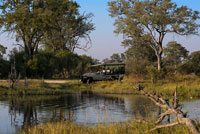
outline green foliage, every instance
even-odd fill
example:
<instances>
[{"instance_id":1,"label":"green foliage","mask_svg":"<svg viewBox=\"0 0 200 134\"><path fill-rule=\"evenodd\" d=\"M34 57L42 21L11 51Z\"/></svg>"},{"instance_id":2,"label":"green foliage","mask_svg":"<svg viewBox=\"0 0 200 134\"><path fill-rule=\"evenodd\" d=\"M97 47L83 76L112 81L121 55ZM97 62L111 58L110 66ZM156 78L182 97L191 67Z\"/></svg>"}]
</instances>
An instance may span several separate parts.
<instances>
[{"instance_id":1,"label":"green foliage","mask_svg":"<svg viewBox=\"0 0 200 134\"><path fill-rule=\"evenodd\" d=\"M124 62L125 60L125 55L123 53L119 54L117 53L113 53L110 57L109 63L110 62L111 63Z\"/></svg>"},{"instance_id":2,"label":"green foliage","mask_svg":"<svg viewBox=\"0 0 200 134\"><path fill-rule=\"evenodd\" d=\"M10 65L9 61L5 60L1 58L0 59L0 79L5 78L3 79L7 78L10 71Z\"/></svg>"},{"instance_id":3,"label":"green foliage","mask_svg":"<svg viewBox=\"0 0 200 134\"><path fill-rule=\"evenodd\" d=\"M36 54L34 55L32 59L28 60L27 64L28 68L28 73L29 77L37 77L41 78L42 77L49 78L53 75L54 71L55 61L54 57L51 51L45 51L41 50Z\"/></svg>"},{"instance_id":4,"label":"green foliage","mask_svg":"<svg viewBox=\"0 0 200 134\"><path fill-rule=\"evenodd\" d=\"M142 45L143 42L140 43L142 44L135 44L128 48L128 49L125 53L127 58L126 63L126 71L128 74L141 75L145 76L146 75L148 71L147 66L148 66L152 64L156 61L156 56L154 54L153 50L148 46L144 44Z\"/></svg>"},{"instance_id":5,"label":"green foliage","mask_svg":"<svg viewBox=\"0 0 200 134\"><path fill-rule=\"evenodd\" d=\"M193 52L189 55L187 60L177 66L177 72L181 74L189 74L193 73L199 76L200 76L200 51L195 51L197 52Z\"/></svg>"},{"instance_id":6,"label":"green foliage","mask_svg":"<svg viewBox=\"0 0 200 134\"><path fill-rule=\"evenodd\" d=\"M194 68L193 70L194 67L192 62L191 61L187 61L187 62L182 63L177 66L177 72L183 75L185 75L190 74L194 72Z\"/></svg>"},{"instance_id":7,"label":"green foliage","mask_svg":"<svg viewBox=\"0 0 200 134\"><path fill-rule=\"evenodd\" d=\"M40 45L43 44L54 50L61 49L67 49L73 52L75 48L80 47L79 40L80 38L89 39L89 35L92 30L94 30L94 26L91 22L92 14L80 15L78 10L79 6L76 2L67 0L38 0L40 1L32 0L23 0L17 1L1 0L0 5L1 16L0 19L0 27L6 32L13 33L16 35L16 39L21 47L23 47L29 58L32 58L34 54L36 54ZM24 44L20 44L21 42Z\"/></svg>"},{"instance_id":8,"label":"green foliage","mask_svg":"<svg viewBox=\"0 0 200 134\"><path fill-rule=\"evenodd\" d=\"M6 32L12 33L16 34L16 41L21 41L24 43L22 44L18 44L23 47L28 56L32 56L37 50L39 43L41 40L43 33L45 24L44 21L44 13L43 6L41 2L42 1L36 1L32 0L28 1L6 1L2 0L0 8L1 12L0 23L2 29Z\"/></svg>"},{"instance_id":9,"label":"green foliage","mask_svg":"<svg viewBox=\"0 0 200 134\"><path fill-rule=\"evenodd\" d=\"M154 83L158 80L158 76L159 76L158 72L154 66L149 66L147 67L148 71L148 75L150 78L152 83Z\"/></svg>"},{"instance_id":10,"label":"green foliage","mask_svg":"<svg viewBox=\"0 0 200 134\"><path fill-rule=\"evenodd\" d=\"M9 58L10 63L14 63L15 61L16 65L15 63L16 72L21 74L21 76L26 76L27 70L26 71L27 67L27 63L28 57L26 53L22 50L15 48L13 48L12 51L11 50L9 56L10 60Z\"/></svg>"},{"instance_id":11,"label":"green foliage","mask_svg":"<svg viewBox=\"0 0 200 134\"><path fill-rule=\"evenodd\" d=\"M0 58L3 58L3 54L6 54L6 51L7 47L4 47L4 46L0 44Z\"/></svg>"},{"instance_id":12,"label":"green foliage","mask_svg":"<svg viewBox=\"0 0 200 134\"><path fill-rule=\"evenodd\" d=\"M192 62L193 69L195 74L200 76L200 51L196 51L196 52L191 53L190 58L191 64Z\"/></svg>"},{"instance_id":13,"label":"green foliage","mask_svg":"<svg viewBox=\"0 0 200 134\"><path fill-rule=\"evenodd\" d=\"M10 63L6 60L3 58L3 54L7 53L6 52L6 50L7 48L0 44L0 78L7 78L10 70Z\"/></svg>"},{"instance_id":14,"label":"green foliage","mask_svg":"<svg viewBox=\"0 0 200 134\"><path fill-rule=\"evenodd\" d=\"M164 59L166 62L166 64L170 65L174 65L176 66L184 61L188 56L188 52L185 47L184 47L180 44L179 44L175 41L170 41L172 42L168 42L167 46L164 49L164 57L165 55Z\"/></svg>"},{"instance_id":15,"label":"green foliage","mask_svg":"<svg viewBox=\"0 0 200 134\"><path fill-rule=\"evenodd\" d=\"M48 78L77 78L81 75L89 70L89 66L94 63L95 60L88 56L84 55L80 56L69 51L65 50L57 50L57 51L53 53L52 50L39 50L37 54L35 54L30 60L24 51L22 50L17 50L15 47L11 52L10 57L10 61L11 63L16 62L16 68L17 72L21 74L22 77L26 77L25 76L33 78L43 78L41 77Z\"/></svg>"},{"instance_id":16,"label":"green foliage","mask_svg":"<svg viewBox=\"0 0 200 134\"><path fill-rule=\"evenodd\" d=\"M114 53L114 54L110 56L111 62L122 62L121 59L120 55L118 53Z\"/></svg>"},{"instance_id":17,"label":"green foliage","mask_svg":"<svg viewBox=\"0 0 200 134\"><path fill-rule=\"evenodd\" d=\"M124 53L118 54L120 53L114 53L109 57L111 58L106 58L101 61L104 63L124 63L126 59L126 57ZM98 62L97 61L97 63L98 63Z\"/></svg>"},{"instance_id":18,"label":"green foliage","mask_svg":"<svg viewBox=\"0 0 200 134\"><path fill-rule=\"evenodd\" d=\"M90 41L90 39L89 34L95 29L93 23L91 23L91 19L93 16L91 13L87 14L80 15L78 10L79 6L76 2L72 1L64 0L54 1L56 0L46 0L45 7L48 15L46 19L48 20L48 26L44 36L44 42L46 46L47 47L52 48L54 51L60 49L66 49L72 52L74 52L75 47L76 48L82 48L86 49L87 46L80 46L82 45L78 43L81 38Z\"/></svg>"},{"instance_id":19,"label":"green foliage","mask_svg":"<svg viewBox=\"0 0 200 134\"><path fill-rule=\"evenodd\" d=\"M114 0L108 3L109 7L110 16L116 19L114 24L116 28L115 32L118 34L122 33L125 38L123 44L127 45L131 44L132 46L136 42L146 40L146 45L149 45L153 49L155 54L157 57L158 70L161 70L161 56L163 52L163 40L166 34L173 32L177 34L184 35L194 34L198 33L199 26L196 22L199 18L199 11L194 11L185 6L178 7L175 3L170 0Z\"/></svg>"}]
</instances>

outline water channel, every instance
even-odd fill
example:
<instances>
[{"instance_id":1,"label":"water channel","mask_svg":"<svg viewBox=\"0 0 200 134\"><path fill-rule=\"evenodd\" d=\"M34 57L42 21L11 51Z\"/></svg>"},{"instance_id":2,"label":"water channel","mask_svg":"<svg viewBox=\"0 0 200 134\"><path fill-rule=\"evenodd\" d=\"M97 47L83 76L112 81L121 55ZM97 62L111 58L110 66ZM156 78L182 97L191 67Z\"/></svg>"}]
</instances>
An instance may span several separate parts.
<instances>
[{"instance_id":1,"label":"water channel","mask_svg":"<svg viewBox=\"0 0 200 134\"><path fill-rule=\"evenodd\" d=\"M143 96L135 95L106 95L84 94L70 94L63 96L46 96L18 97L0 97L0 134L14 134L22 129L39 124L42 124L48 122L60 121L71 120L77 123L91 124L100 123L122 122L136 118L146 118L158 116L157 115L159 108L153 104L150 100ZM199 119L200 115L200 100L192 100L182 101L183 110L188 112L191 118Z\"/></svg>"}]
</instances>

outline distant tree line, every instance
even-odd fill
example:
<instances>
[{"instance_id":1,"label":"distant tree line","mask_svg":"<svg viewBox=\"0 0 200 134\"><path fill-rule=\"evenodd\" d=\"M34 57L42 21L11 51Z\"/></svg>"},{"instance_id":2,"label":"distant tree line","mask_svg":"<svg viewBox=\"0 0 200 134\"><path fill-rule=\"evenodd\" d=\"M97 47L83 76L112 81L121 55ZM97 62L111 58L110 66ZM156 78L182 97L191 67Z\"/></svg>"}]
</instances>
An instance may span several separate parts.
<instances>
[{"instance_id":1,"label":"distant tree line","mask_svg":"<svg viewBox=\"0 0 200 134\"><path fill-rule=\"evenodd\" d=\"M111 62L115 61L122 62L126 63L126 74L129 75L137 76L142 77L148 79L162 79L168 77L173 76L176 74L185 75L190 74L194 74L198 76L200 76L200 50L191 53L184 47L180 44L175 41L171 41L167 43L166 47L164 47L163 52L162 59L163 59L161 72L159 73L156 68L157 64L156 56L154 55L153 51L149 46L140 44L135 44L128 48L125 52L121 54L125 58L121 59L120 54L114 53L109 59L105 59L102 61L107 61Z\"/></svg>"},{"instance_id":2,"label":"distant tree line","mask_svg":"<svg viewBox=\"0 0 200 134\"><path fill-rule=\"evenodd\" d=\"M80 56L76 54L69 51L61 50L57 50L57 51L53 53L52 50L45 50L41 49L30 59L26 53L25 51L14 48L9 54L8 59L0 58L0 78L4 79L6 78L7 79L10 72L11 66L11 64L15 62L15 65L16 71L22 78L26 77L31 78L77 78L84 73L86 73L89 69L90 65L95 64L99 61L93 59L89 56L83 55Z\"/></svg>"}]
</instances>

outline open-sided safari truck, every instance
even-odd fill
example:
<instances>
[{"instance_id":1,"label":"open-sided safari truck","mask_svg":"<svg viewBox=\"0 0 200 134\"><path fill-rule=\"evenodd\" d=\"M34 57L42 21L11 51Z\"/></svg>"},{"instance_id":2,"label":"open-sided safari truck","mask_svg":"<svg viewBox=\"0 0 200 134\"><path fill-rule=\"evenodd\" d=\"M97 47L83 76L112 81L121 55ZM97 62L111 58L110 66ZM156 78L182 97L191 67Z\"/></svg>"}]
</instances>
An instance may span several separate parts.
<instances>
[{"instance_id":1,"label":"open-sided safari truck","mask_svg":"<svg viewBox=\"0 0 200 134\"><path fill-rule=\"evenodd\" d=\"M89 73L84 74L80 77L83 84L84 83L90 83L94 81L112 80L120 80L122 79L125 72L125 64L123 63L103 63L105 64L100 64L92 65Z\"/></svg>"}]
</instances>

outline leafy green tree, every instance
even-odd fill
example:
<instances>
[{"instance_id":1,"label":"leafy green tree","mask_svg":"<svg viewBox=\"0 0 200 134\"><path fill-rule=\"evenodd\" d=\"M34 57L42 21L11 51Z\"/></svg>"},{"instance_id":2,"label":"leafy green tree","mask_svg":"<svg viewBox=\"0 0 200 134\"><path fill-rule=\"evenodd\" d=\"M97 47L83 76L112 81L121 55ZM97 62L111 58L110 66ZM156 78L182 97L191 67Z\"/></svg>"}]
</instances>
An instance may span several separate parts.
<instances>
[{"instance_id":1,"label":"leafy green tree","mask_svg":"<svg viewBox=\"0 0 200 134\"><path fill-rule=\"evenodd\" d=\"M52 50L46 50L40 49L36 55L35 53L31 59L30 60L24 51L14 48L10 53L9 55L10 61L0 60L0 68L2 69L2 73L0 69L0 78L7 77L6 75L10 70L10 63L16 63L16 69L17 73L20 73L22 77L26 77L25 76L33 78L42 78L40 77L49 78L77 78L82 74L88 72L90 65L95 64L96 60L95 60L88 56L84 55L80 56L71 52L68 50L58 50L53 53ZM6 68L9 71L5 71ZM8 66L7 64L8 61Z\"/></svg>"},{"instance_id":2,"label":"leafy green tree","mask_svg":"<svg viewBox=\"0 0 200 134\"><path fill-rule=\"evenodd\" d=\"M7 78L10 70L10 62L9 61L2 58L0 58L0 78L5 78L3 79Z\"/></svg>"},{"instance_id":3,"label":"leafy green tree","mask_svg":"<svg viewBox=\"0 0 200 134\"><path fill-rule=\"evenodd\" d=\"M42 77L45 78L51 78L55 72L54 72L56 64L56 62L53 54L52 51L44 50L39 50L37 54L34 55L32 59L29 59L27 63L28 69L28 73L29 77L42 78Z\"/></svg>"},{"instance_id":4,"label":"leafy green tree","mask_svg":"<svg viewBox=\"0 0 200 134\"><path fill-rule=\"evenodd\" d=\"M28 71L27 70L27 65L28 57L26 52L22 49L13 48L10 52L9 55L9 61L10 63L14 63L15 62L16 71L18 74L19 72L21 76L24 77L26 76Z\"/></svg>"},{"instance_id":5,"label":"leafy green tree","mask_svg":"<svg viewBox=\"0 0 200 134\"><path fill-rule=\"evenodd\" d=\"M177 66L177 72L184 75L194 73L194 67L193 63L189 60L187 61L182 63Z\"/></svg>"},{"instance_id":6,"label":"leafy green tree","mask_svg":"<svg viewBox=\"0 0 200 134\"><path fill-rule=\"evenodd\" d=\"M177 69L177 65L181 63L188 57L188 53L187 49L180 44L175 41L170 41L172 42L168 42L167 46L164 49L164 60L167 62L165 63L169 65L173 65L175 66L175 70Z\"/></svg>"},{"instance_id":7,"label":"leafy green tree","mask_svg":"<svg viewBox=\"0 0 200 134\"><path fill-rule=\"evenodd\" d=\"M192 64L194 72L196 75L200 76L200 51L195 51L197 52L192 52L190 56L190 60Z\"/></svg>"},{"instance_id":8,"label":"leafy green tree","mask_svg":"<svg viewBox=\"0 0 200 134\"><path fill-rule=\"evenodd\" d=\"M45 33L44 43L49 47L53 49L54 51L60 49L72 51L73 53L75 48L79 48L82 49L87 48L87 44L86 46L81 46L80 42L80 39L84 39L90 42L90 38L89 34L95 29L94 26L95 25L91 22L91 18L94 16L90 13L88 14L82 14L81 16L78 10L79 6L76 2L65 0L61 0L57 1L53 0L46 0L45 6L46 10L46 11L50 17L47 18L49 24L48 25L47 29L48 29Z\"/></svg>"},{"instance_id":9,"label":"leafy green tree","mask_svg":"<svg viewBox=\"0 0 200 134\"><path fill-rule=\"evenodd\" d=\"M15 0L11 0L13 1L7 0L1 0L0 5L1 16L0 19L0 25L4 32L13 33L16 37L16 41L18 41L20 46L23 47L28 56L31 57L36 53L43 35L44 27L45 23L44 22L44 13L42 1L28 0L30 1L24 0L19 0L21 1ZM20 44L20 40L22 43L24 44Z\"/></svg>"},{"instance_id":10,"label":"leafy green tree","mask_svg":"<svg viewBox=\"0 0 200 134\"><path fill-rule=\"evenodd\" d=\"M6 52L7 47L4 47L4 46L0 44L0 58L3 58L3 55L7 53Z\"/></svg>"},{"instance_id":11,"label":"leafy green tree","mask_svg":"<svg viewBox=\"0 0 200 134\"><path fill-rule=\"evenodd\" d=\"M126 61L126 69L127 73L132 74L139 75L143 75L147 74L148 70L148 68L147 67L152 64L156 61L156 57L153 53L153 51L148 45L142 44L144 45L139 44L135 44L128 48L128 49L125 53L127 58Z\"/></svg>"},{"instance_id":12,"label":"leafy green tree","mask_svg":"<svg viewBox=\"0 0 200 134\"><path fill-rule=\"evenodd\" d=\"M65 48L71 51L74 51L74 49L80 47L79 40L82 38L86 39L90 39L88 34L94 29L94 25L91 21L92 14L80 15L78 10L79 6L76 2L67 0L24 0L0 0L0 10L1 14L0 19L0 26L3 31L14 34L16 36L16 40L21 47L23 47L30 59L33 55L37 53L39 46L44 43L55 50L60 49L64 49Z\"/></svg>"},{"instance_id":13,"label":"leafy green tree","mask_svg":"<svg viewBox=\"0 0 200 134\"><path fill-rule=\"evenodd\" d=\"M115 53L111 56L110 57L110 62L122 62L121 56L117 53Z\"/></svg>"},{"instance_id":14,"label":"leafy green tree","mask_svg":"<svg viewBox=\"0 0 200 134\"><path fill-rule=\"evenodd\" d=\"M55 60L57 64L56 65L57 74L61 74L60 75L59 77L68 78L76 78L85 73L89 70L90 65L94 64L94 60L90 57L85 55L80 56L69 51L65 50L57 50L55 56L56 60Z\"/></svg>"},{"instance_id":15,"label":"leafy green tree","mask_svg":"<svg viewBox=\"0 0 200 134\"><path fill-rule=\"evenodd\" d=\"M114 24L116 27L115 33L122 33L126 38L124 42L122 42L126 45L133 41L135 42L143 40L146 40L153 43L147 43L154 51L154 52L157 57L157 66L159 72L161 69L161 62L162 58L161 58L163 51L163 42L164 38L167 33L175 33L181 35L197 34L198 30L196 29L200 26L196 22L197 19L199 19L199 11L194 11L186 6L177 7L175 3L170 0L115 0L108 2L110 15L110 16L116 19Z\"/></svg>"},{"instance_id":16,"label":"leafy green tree","mask_svg":"<svg viewBox=\"0 0 200 134\"><path fill-rule=\"evenodd\" d=\"M89 72L87 71L91 68L89 67L97 62L89 56L85 55L82 55L82 57L81 55L78 63L77 70L79 70L77 75L79 76L87 72Z\"/></svg>"}]
</instances>

